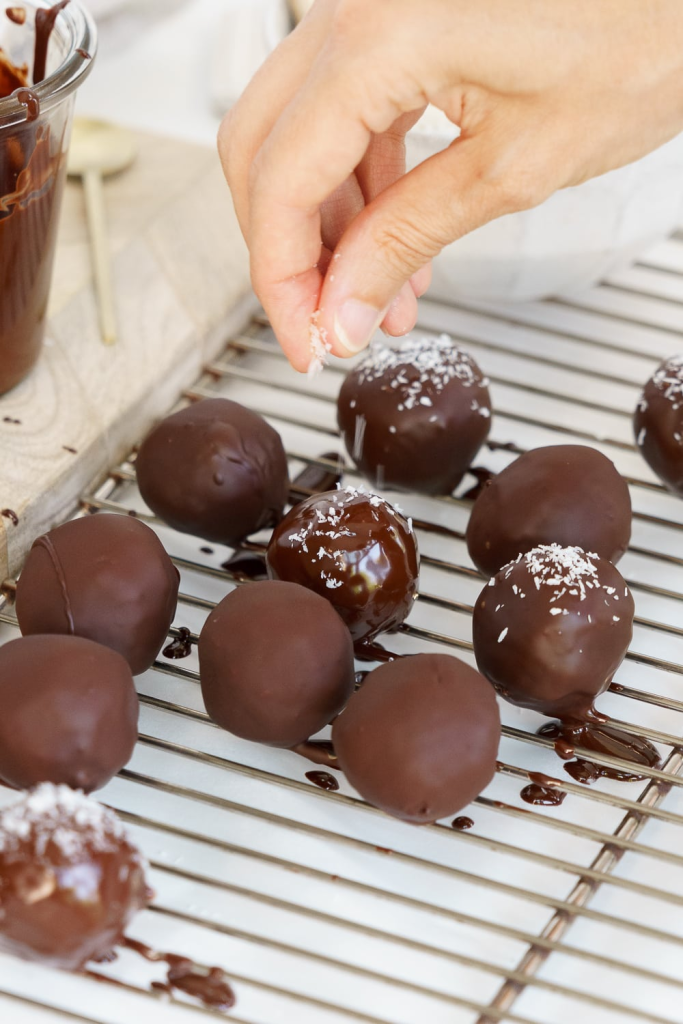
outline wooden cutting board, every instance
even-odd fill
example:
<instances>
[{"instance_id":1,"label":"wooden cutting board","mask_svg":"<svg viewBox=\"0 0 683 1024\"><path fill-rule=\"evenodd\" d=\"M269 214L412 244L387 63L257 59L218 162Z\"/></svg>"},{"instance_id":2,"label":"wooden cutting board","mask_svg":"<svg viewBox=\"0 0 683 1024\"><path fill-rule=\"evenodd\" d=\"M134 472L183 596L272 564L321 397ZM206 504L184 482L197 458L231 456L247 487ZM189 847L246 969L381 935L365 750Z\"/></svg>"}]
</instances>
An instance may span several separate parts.
<instances>
[{"instance_id":1,"label":"wooden cutting board","mask_svg":"<svg viewBox=\"0 0 683 1024\"><path fill-rule=\"evenodd\" d=\"M0 400L0 510L11 509L19 519L16 527L9 516L0 516L0 581L17 572L33 539L75 509L79 496L105 476L108 467L121 459L154 419L164 412L224 344L228 331L239 327L253 302L249 287L248 259L215 151L152 135L139 135L139 157L130 171L106 181L106 193L120 332L118 344L109 348L100 343L82 191L77 183L68 183L61 225L45 351L38 366L24 383Z\"/></svg>"}]
</instances>

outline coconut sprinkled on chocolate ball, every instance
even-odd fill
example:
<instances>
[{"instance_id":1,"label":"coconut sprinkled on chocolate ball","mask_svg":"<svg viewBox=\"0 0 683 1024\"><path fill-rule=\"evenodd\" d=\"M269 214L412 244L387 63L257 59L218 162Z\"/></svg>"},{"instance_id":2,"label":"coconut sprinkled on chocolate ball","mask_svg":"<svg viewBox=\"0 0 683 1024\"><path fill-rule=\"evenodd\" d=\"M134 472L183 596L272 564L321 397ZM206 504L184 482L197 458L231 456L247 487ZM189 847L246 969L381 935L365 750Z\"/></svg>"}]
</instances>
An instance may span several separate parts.
<instances>
[{"instance_id":1,"label":"coconut sprinkled on chocolate ball","mask_svg":"<svg viewBox=\"0 0 683 1024\"><path fill-rule=\"evenodd\" d=\"M645 386L634 415L634 431L637 445L650 468L670 489L679 494L683 494L683 355L670 358L660 366Z\"/></svg>"},{"instance_id":2,"label":"coconut sprinkled on chocolate ball","mask_svg":"<svg viewBox=\"0 0 683 1024\"><path fill-rule=\"evenodd\" d=\"M89 960L107 955L122 939L125 928L136 912L147 904L144 860L127 836L117 816L91 799L64 786L56 786L45 783L0 811L0 949L22 958L61 968L81 969Z\"/></svg>"},{"instance_id":3,"label":"coconut sprinkled on chocolate ball","mask_svg":"<svg viewBox=\"0 0 683 1024\"><path fill-rule=\"evenodd\" d=\"M397 626L406 618L416 596L419 571L419 557L411 520L403 516L400 509L379 496L350 487L313 496L294 507L275 530L267 552L268 569L271 577L301 584L328 598L346 623L355 641L368 640L383 630Z\"/></svg>"},{"instance_id":4,"label":"coconut sprinkled on chocolate ball","mask_svg":"<svg viewBox=\"0 0 683 1024\"><path fill-rule=\"evenodd\" d=\"M398 345L380 342L374 344L369 354L346 378L338 398L338 421L348 450L360 470L371 482L427 494L444 494L453 491L489 433L491 416L488 382L471 356L445 335L436 338L408 338Z\"/></svg>"},{"instance_id":5,"label":"coconut sprinkled on chocolate ball","mask_svg":"<svg viewBox=\"0 0 683 1024\"><path fill-rule=\"evenodd\" d=\"M473 620L474 649L479 669L507 699L514 703L563 718L583 718L597 695L606 689L624 657L631 639L634 610L632 595L618 571L611 563L579 548L544 544L520 556L488 581L475 605Z\"/></svg>"}]
</instances>

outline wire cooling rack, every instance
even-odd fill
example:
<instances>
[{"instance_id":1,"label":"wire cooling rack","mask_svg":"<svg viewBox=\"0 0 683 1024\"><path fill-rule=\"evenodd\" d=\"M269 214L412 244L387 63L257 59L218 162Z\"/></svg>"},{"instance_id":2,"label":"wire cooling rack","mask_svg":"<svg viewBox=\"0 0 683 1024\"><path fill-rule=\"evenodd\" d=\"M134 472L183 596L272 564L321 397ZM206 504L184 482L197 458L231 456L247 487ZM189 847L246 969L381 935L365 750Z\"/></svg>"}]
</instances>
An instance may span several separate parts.
<instances>
[{"instance_id":1,"label":"wire cooling rack","mask_svg":"<svg viewBox=\"0 0 683 1024\"><path fill-rule=\"evenodd\" d=\"M643 769L644 782L601 780L591 787L573 783L539 729L542 717L504 704L499 769L490 787L464 812L475 821L470 831L455 831L448 821L417 829L394 820L365 804L342 778L339 793L322 792L304 778L311 765L294 754L243 742L214 727L204 714L195 651L184 661L161 659L137 681L141 704L140 739L131 764L98 795L119 812L150 861L155 903L131 925L134 938L227 969L239 999L230 1020L244 1024L483 1024L501 1020L526 1024L683 1022L683 661L683 503L666 493L634 449L630 419L641 386L661 359L683 349L683 237L674 238L581 299L516 306L422 304L420 331L449 333L468 348L491 379L495 413L490 446L475 463L496 471L531 446L575 441L593 444L612 459L630 484L635 514L632 546L620 565L637 601L633 648L598 707L635 735L650 738L661 752L662 769ZM334 466L321 456L340 451L334 404L345 366L337 362L313 382L290 372L264 319L255 318L186 392L183 401L225 394L261 412L283 434L293 478L307 465ZM213 1013L180 1000L169 1002L148 992L151 967L124 951L115 963L97 970L117 985L49 970L0 955L0 1017L13 1024L64 1019L108 1024L200 1021ZM472 662L470 612L483 581L471 566L463 540L470 503L460 498L426 499L402 494L398 501L415 522L422 553L421 595L406 625L386 643L400 653L442 649ZM236 582L222 566L231 550L172 532L148 514L135 486L134 453L94 493L83 496L83 512L136 514L156 529L181 572L181 596L172 636L185 626L196 636L208 611ZM559 807L529 807L519 796L534 771L554 776L566 797ZM0 614L0 640L18 635L10 604ZM618 758L589 754L591 761L618 767ZM268 539L261 533L249 541L257 551Z\"/></svg>"}]
</instances>

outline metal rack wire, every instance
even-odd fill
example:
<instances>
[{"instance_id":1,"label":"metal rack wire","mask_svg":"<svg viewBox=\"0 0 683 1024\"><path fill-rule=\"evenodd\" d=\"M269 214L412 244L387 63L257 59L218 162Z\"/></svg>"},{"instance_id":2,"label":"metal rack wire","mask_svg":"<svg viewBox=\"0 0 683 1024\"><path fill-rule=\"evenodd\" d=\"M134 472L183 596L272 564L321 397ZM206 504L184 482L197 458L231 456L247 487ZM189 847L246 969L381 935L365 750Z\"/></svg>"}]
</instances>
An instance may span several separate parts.
<instances>
[{"instance_id":1,"label":"metal rack wire","mask_svg":"<svg viewBox=\"0 0 683 1024\"><path fill-rule=\"evenodd\" d=\"M636 597L637 616L633 647L600 706L623 728L658 745L663 767L639 769L642 781L577 784L567 777L549 739L536 733L541 717L503 705L503 736L496 779L468 810L475 823L470 831L455 831L447 821L419 829L391 820L362 801L343 780L339 793L321 792L304 780L309 764L293 753L267 749L235 739L212 725L203 711L195 653L180 663L163 657L138 681L142 731L133 761L100 795L120 812L150 860L156 902L132 926L135 937L228 968L239 998L231 1020L248 1024L371 1022L375 1024L485 1024L499 1020L530 1024L564 1024L582 1013L588 1024L639 1021L679 1024L683 1021L683 860L678 829L683 821L683 505L664 491L632 446L630 418L640 387L660 359L679 350L683 318L683 243L675 238L582 299L516 307L423 305L421 330L447 331L467 346L491 378L495 413L492 443L476 462L496 471L528 447L573 440L593 444L613 459L630 484L635 513L633 545L620 565ZM341 451L335 420L335 398L345 367L337 363L312 382L289 371L265 320L256 318L186 392L183 401L221 394L236 398L265 415L283 435L293 477L305 466L335 467L322 452ZM461 497L426 499L403 495L398 500L414 519L422 551L422 592L409 621L388 643L400 653L441 648L471 661L470 612L483 580L471 566L463 540L470 502ZM49 1020L183 1022L213 1014L188 1003L162 1001L147 991L147 971L125 955L99 972L116 986L0 958L0 1013L15 1022ZM172 637L187 627L194 643L207 611L238 582L223 565L231 551L174 533L149 515L136 490L133 455L83 500L83 511L138 515L157 530L181 573L181 598ZM518 792L538 771L551 776L565 800L559 808L529 807ZM0 610L0 641L17 635L12 607ZM619 758L576 750L595 763L629 769ZM268 537L258 534L246 547L261 551Z\"/></svg>"}]
</instances>

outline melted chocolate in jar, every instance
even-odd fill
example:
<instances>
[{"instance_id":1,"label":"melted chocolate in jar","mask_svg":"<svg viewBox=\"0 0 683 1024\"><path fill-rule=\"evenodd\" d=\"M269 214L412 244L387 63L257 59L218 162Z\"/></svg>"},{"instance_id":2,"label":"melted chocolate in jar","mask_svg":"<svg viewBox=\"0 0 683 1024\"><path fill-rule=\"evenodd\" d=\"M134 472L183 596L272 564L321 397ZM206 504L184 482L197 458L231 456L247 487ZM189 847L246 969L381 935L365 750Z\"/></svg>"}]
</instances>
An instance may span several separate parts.
<instances>
[{"instance_id":1,"label":"melted chocolate in jar","mask_svg":"<svg viewBox=\"0 0 683 1024\"><path fill-rule=\"evenodd\" d=\"M174 954L155 951L145 944L130 938L125 938L122 943L125 948L137 953L148 961L166 963L168 967L166 983L152 983L154 989L170 993L174 990L180 991L197 999L206 1007L219 1010L230 1010L236 1003L235 995L223 970L217 967L203 968L194 963L191 959Z\"/></svg>"},{"instance_id":2,"label":"melted chocolate in jar","mask_svg":"<svg viewBox=\"0 0 683 1024\"><path fill-rule=\"evenodd\" d=\"M7 7L5 13L9 20L18 25L23 25L26 21L26 9L22 7L16 6L14 7Z\"/></svg>"},{"instance_id":3,"label":"melted chocolate in jar","mask_svg":"<svg viewBox=\"0 0 683 1024\"><path fill-rule=\"evenodd\" d=\"M186 627L179 627L179 636L163 649L163 656L169 659L176 660L185 658L190 656L192 652L191 631Z\"/></svg>"},{"instance_id":4,"label":"melted chocolate in jar","mask_svg":"<svg viewBox=\"0 0 683 1024\"><path fill-rule=\"evenodd\" d=\"M51 145L50 130L43 124L34 124L39 115L38 99L28 87L28 69L14 67L4 54L0 53L0 98L16 93L18 101L27 108L27 120L4 138L0 174L0 395L10 390L27 374L37 359L42 343L58 222L58 214L65 173L65 163L59 138ZM65 7L69 0L63 0L55 6L36 12L33 84L41 82L45 76L49 41L59 11ZM21 25L21 8L9 8L6 12L10 19Z\"/></svg>"},{"instance_id":5,"label":"melted chocolate in jar","mask_svg":"<svg viewBox=\"0 0 683 1024\"><path fill-rule=\"evenodd\" d=\"M310 771L305 773L305 777L311 782L320 788L329 791L337 791L339 788L339 783L333 776L326 772L320 771Z\"/></svg>"},{"instance_id":6,"label":"melted chocolate in jar","mask_svg":"<svg viewBox=\"0 0 683 1024\"><path fill-rule=\"evenodd\" d=\"M35 16L35 42L33 76L33 83L37 84L43 81L46 76L47 57L50 38L58 15L68 4L70 0L62 0L50 8L37 10Z\"/></svg>"},{"instance_id":7,"label":"melted chocolate in jar","mask_svg":"<svg viewBox=\"0 0 683 1024\"><path fill-rule=\"evenodd\" d=\"M564 770L577 781L589 784L602 777L623 781L639 781L648 777L638 772L638 766L657 768L661 761L658 751L647 739L633 735L611 724L607 717L591 710L584 721L550 722L538 729L538 735L555 740L555 749L561 757L574 756L574 748L582 748L633 763L634 771L600 764L579 758L564 765Z\"/></svg>"}]
</instances>

